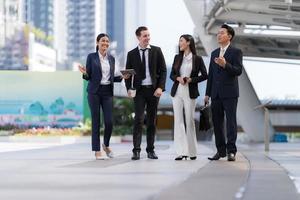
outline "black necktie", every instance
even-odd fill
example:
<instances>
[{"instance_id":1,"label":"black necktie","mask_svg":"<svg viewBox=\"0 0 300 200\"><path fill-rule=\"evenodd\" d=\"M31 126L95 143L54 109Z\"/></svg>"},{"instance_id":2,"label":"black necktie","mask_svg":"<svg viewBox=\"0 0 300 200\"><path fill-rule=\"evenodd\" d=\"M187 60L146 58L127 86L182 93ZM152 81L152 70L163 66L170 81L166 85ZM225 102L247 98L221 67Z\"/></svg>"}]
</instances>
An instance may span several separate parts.
<instances>
[{"instance_id":1,"label":"black necktie","mask_svg":"<svg viewBox=\"0 0 300 200\"><path fill-rule=\"evenodd\" d=\"M142 80L144 80L146 77L146 63L145 52L147 49L148 48L144 49L141 49L142 53L142 68L141 73L142 71L141 76Z\"/></svg>"}]
</instances>

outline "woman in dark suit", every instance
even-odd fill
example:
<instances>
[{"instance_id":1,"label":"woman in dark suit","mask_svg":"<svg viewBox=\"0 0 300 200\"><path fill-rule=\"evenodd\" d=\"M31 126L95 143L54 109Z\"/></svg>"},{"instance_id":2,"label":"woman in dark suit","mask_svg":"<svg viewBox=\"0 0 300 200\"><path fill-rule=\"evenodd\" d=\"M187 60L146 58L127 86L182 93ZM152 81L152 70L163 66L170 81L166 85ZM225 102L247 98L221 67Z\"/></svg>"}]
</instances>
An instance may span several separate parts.
<instances>
[{"instance_id":1,"label":"woman in dark suit","mask_svg":"<svg viewBox=\"0 0 300 200\"><path fill-rule=\"evenodd\" d=\"M187 159L189 156L191 160L195 160L197 157L197 143L194 119L194 116L196 104L196 99L199 95L198 87L198 83L207 79L207 73L206 68L202 59L199 55L197 57L194 40L192 36L187 34L185 34L180 37L179 44L179 53L175 56L170 77L174 82L171 91L172 100L173 104L174 116L174 143L177 155L178 155L175 160Z\"/></svg>"},{"instance_id":2,"label":"woman in dark suit","mask_svg":"<svg viewBox=\"0 0 300 200\"><path fill-rule=\"evenodd\" d=\"M88 94L88 101L91 113L92 123L92 151L95 151L95 155L96 159L106 159L107 157L112 158L114 154L109 146L110 139L112 132L113 127L112 120L113 98L113 90L114 82L121 82L122 78L129 78L128 76L124 77L120 76L114 76L115 72L115 58L107 52L110 44L109 37L106 33L102 33L98 35L96 40L97 42L96 52L90 53L87 57L86 68L79 64L79 69L83 75L83 79L87 80L88 82L87 90ZM105 152L105 154L101 152L100 141L100 107L102 107L105 128L104 133L104 142L102 145L102 147Z\"/></svg>"}]
</instances>

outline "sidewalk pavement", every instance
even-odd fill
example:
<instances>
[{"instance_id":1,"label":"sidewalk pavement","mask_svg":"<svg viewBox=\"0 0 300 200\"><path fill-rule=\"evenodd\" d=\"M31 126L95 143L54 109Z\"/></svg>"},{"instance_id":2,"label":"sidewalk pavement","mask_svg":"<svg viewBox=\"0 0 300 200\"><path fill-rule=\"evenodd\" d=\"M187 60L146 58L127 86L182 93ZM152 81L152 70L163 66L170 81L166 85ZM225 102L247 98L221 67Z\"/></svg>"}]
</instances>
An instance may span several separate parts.
<instances>
[{"instance_id":1,"label":"sidewalk pavement","mask_svg":"<svg viewBox=\"0 0 300 200\"><path fill-rule=\"evenodd\" d=\"M108 199L112 200L119 199L125 200L146 199L205 199L225 199L260 199L269 200L286 199L293 200L299 199L299 193L296 188L297 181L292 180L291 176L299 179L300 172L298 147L291 145L284 146L271 143L271 153L265 154L262 150L262 145L246 145L240 144L236 162L229 162L224 159L212 162L206 159L215 152L213 143L198 143L198 160L174 161L176 156L172 141L156 141L156 152L159 157L158 161L146 159L145 146L143 142L142 160L136 161L130 161L132 143L114 143L110 145L117 157L107 160L95 160L90 148L90 138L83 138L72 143L61 143L45 141L28 142L26 148L18 148L19 142L0 141L0 195L1 199L18 200L52 199L77 200ZM11 147L11 152L2 150Z\"/></svg>"}]
</instances>

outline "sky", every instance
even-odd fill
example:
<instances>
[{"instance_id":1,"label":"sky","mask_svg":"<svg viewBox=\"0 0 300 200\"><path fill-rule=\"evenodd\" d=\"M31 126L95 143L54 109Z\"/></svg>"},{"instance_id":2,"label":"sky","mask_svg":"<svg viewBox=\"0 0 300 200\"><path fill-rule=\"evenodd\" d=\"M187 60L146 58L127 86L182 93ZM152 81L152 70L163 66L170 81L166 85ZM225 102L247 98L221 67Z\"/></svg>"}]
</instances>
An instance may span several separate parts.
<instances>
[{"instance_id":1,"label":"sky","mask_svg":"<svg viewBox=\"0 0 300 200\"><path fill-rule=\"evenodd\" d=\"M164 54L168 67L172 64L174 56L178 47L178 41L181 34L189 34L194 35L194 25L183 0L146 0L147 7L146 14L146 25L149 29L151 38L151 44L160 46ZM254 87L259 98L264 99L272 98L279 99L300 99L300 60L280 60L268 59L264 61L251 61L244 58L244 65L251 82Z\"/></svg>"},{"instance_id":2,"label":"sky","mask_svg":"<svg viewBox=\"0 0 300 200\"><path fill-rule=\"evenodd\" d=\"M161 47L166 60L166 63L170 65L172 64L174 56L178 48L178 44L179 38L182 34L189 34L193 35L194 25L186 7L183 0L147 0L146 3L147 7L146 16L146 24L149 28L151 40L151 44L156 45Z\"/></svg>"}]
</instances>

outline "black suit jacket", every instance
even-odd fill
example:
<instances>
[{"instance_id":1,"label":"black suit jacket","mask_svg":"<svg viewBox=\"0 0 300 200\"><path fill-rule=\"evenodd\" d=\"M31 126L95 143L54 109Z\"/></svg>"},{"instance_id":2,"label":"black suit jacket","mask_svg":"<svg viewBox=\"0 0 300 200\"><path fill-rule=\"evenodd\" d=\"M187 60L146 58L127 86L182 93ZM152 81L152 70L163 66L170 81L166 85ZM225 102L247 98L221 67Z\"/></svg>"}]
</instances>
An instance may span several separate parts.
<instances>
[{"instance_id":1,"label":"black suit jacket","mask_svg":"<svg viewBox=\"0 0 300 200\"><path fill-rule=\"evenodd\" d=\"M86 72L88 73L83 75L83 79L88 80L87 92L95 94L97 91L101 83L102 75L102 69L100 59L97 51L94 53L90 53L87 58L86 65ZM110 66L110 79L112 92L113 92L113 88L114 82L121 82L122 80L121 76L117 76L117 77L114 76L115 68L115 58L112 56L108 54L108 58Z\"/></svg>"},{"instance_id":2,"label":"black suit jacket","mask_svg":"<svg viewBox=\"0 0 300 200\"><path fill-rule=\"evenodd\" d=\"M192 69L190 77L192 80L191 84L190 82L189 85L189 90L190 98L193 99L197 98L199 95L198 87L198 83L207 79L207 73L205 65L203 61L202 57L193 55L192 60ZM172 66L172 70L170 75L170 79L174 81L171 91L171 96L174 97L176 93L179 83L176 79L178 77L180 77L180 70L181 64L179 67L175 67L175 64L179 62L180 56L181 55L176 55ZM201 72L201 75L199 75L199 72Z\"/></svg>"},{"instance_id":3,"label":"black suit jacket","mask_svg":"<svg viewBox=\"0 0 300 200\"><path fill-rule=\"evenodd\" d=\"M213 99L217 97L222 98L235 98L239 97L238 75L241 75L243 66L242 61L243 55L241 49L235 48L230 45L227 49L224 55L225 61L226 59L226 64L225 69L221 68L219 65L214 62L214 58L219 57L220 47L212 52L211 55L207 85L206 90L206 95Z\"/></svg>"},{"instance_id":4,"label":"black suit jacket","mask_svg":"<svg viewBox=\"0 0 300 200\"><path fill-rule=\"evenodd\" d=\"M152 82L153 88L155 89L160 88L164 91L165 90L166 74L166 66L165 62L164 57L160 48L155 46L149 45L152 47L148 50L149 62L149 70ZM133 87L137 89L138 90L141 86L142 80L141 75L142 77L142 63L139 50L137 46L136 48L128 52L127 57L126 65L126 69L134 69L136 73L134 80ZM126 79L128 80L125 80L127 91L131 86L131 79Z\"/></svg>"}]
</instances>

